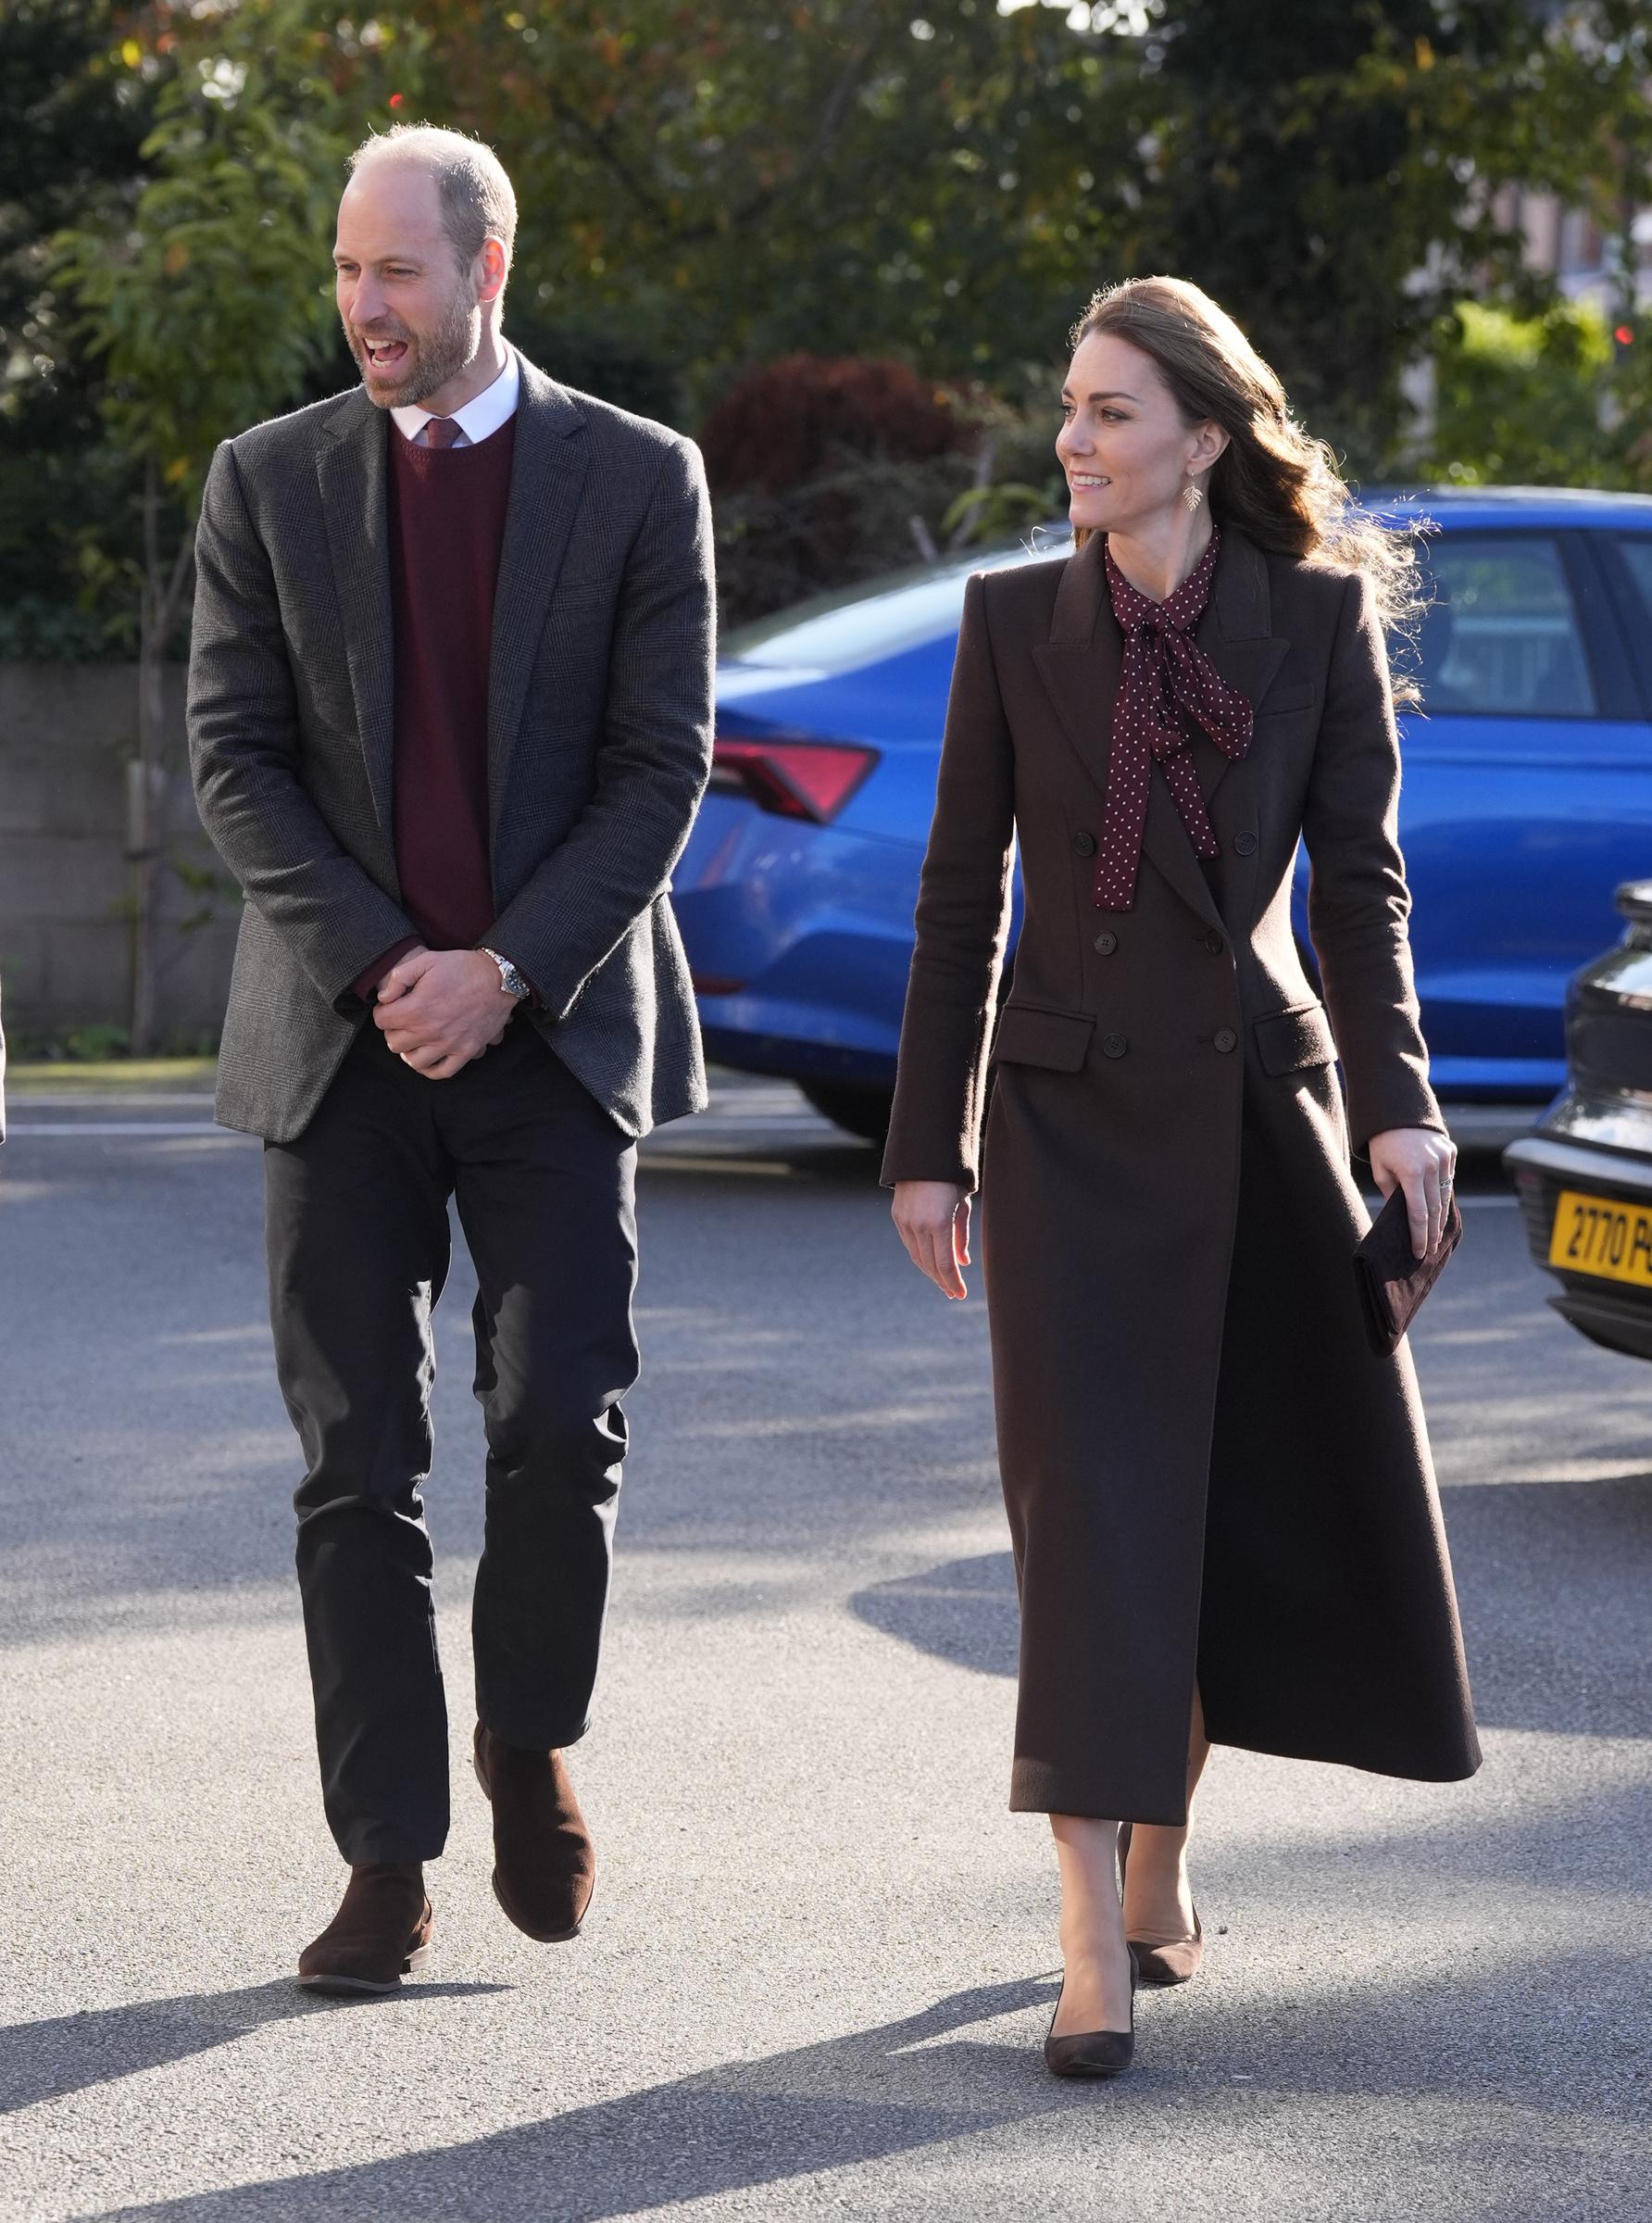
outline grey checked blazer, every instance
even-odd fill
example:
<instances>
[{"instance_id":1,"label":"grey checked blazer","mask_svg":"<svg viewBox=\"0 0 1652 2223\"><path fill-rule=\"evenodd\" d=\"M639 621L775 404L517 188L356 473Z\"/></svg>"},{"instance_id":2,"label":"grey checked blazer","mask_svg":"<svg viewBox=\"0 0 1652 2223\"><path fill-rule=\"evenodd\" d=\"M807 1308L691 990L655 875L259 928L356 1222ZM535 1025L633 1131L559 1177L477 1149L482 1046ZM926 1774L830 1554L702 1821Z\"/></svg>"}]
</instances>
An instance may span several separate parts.
<instances>
[{"instance_id":1,"label":"grey checked blazer","mask_svg":"<svg viewBox=\"0 0 1652 2223\"><path fill-rule=\"evenodd\" d=\"M697 449L670 430L557 384L524 360L491 652L487 751L496 923L485 938L532 978L545 1002L531 1017L566 1064L629 1134L702 1108L707 1099L692 989L668 890L709 771L714 627L710 513ZM187 725L196 797L205 827L246 895L219 1065L217 1116L222 1124L285 1142L302 1134L369 1012L351 985L387 948L418 932L401 908L393 839L394 671L387 524L388 418L359 391L251 429L218 450L203 497Z\"/></svg>"}]
</instances>

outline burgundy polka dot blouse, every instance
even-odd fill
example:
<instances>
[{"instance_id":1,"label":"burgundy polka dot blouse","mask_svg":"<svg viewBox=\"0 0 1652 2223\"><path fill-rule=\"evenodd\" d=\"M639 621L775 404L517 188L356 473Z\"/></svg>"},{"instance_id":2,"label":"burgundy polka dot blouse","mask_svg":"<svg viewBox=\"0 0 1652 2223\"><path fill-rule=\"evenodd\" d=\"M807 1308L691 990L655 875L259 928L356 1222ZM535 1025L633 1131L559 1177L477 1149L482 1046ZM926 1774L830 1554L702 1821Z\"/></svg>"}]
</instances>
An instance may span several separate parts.
<instances>
[{"instance_id":1,"label":"burgundy polka dot blouse","mask_svg":"<svg viewBox=\"0 0 1652 2223\"><path fill-rule=\"evenodd\" d=\"M1108 777L1095 883L1095 905L1107 910L1129 911L1135 898L1153 760L1158 760L1196 855L1214 859L1220 851L1207 812L1181 713L1185 709L1230 759L1242 760L1251 742L1254 721L1251 702L1225 683L1190 636L1207 605L1220 543L1218 530L1196 568L1164 603L1157 603L1129 584L1108 551L1105 565L1115 615L1125 637L1114 716Z\"/></svg>"}]
</instances>

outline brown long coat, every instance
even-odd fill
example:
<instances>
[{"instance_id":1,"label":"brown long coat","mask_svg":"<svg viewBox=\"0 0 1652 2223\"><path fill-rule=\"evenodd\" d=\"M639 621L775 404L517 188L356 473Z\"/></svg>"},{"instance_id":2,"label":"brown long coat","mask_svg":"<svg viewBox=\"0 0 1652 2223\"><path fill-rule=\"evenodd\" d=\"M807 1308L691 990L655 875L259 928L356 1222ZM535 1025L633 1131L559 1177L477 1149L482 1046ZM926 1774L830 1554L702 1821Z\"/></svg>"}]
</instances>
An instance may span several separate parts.
<instances>
[{"instance_id":1,"label":"brown long coat","mask_svg":"<svg viewBox=\"0 0 1652 2223\"><path fill-rule=\"evenodd\" d=\"M1184 1755L1195 1676L1213 1740L1432 1780L1471 1775L1479 1758L1437 1495L1410 1356L1373 1356L1363 1325L1351 1256L1369 1222L1348 1159L1384 1128L1443 1125L1428 1084L1406 932L1409 902L1395 834L1399 760L1383 638L1362 577L1263 552L1230 528L1195 640L1257 712L1253 745L1234 765L1200 735L1194 748L1221 856L1206 876L1155 766L1136 904L1121 915L1095 910L1091 890L1121 647L1096 537L1069 561L978 575L968 589L922 889L884 1177L981 1182L1000 1459L1021 1594L1023 1643L1011 1806L1172 1824L1185 1818ZM1290 879L1299 835L1313 864L1309 916L1330 1019L1304 973L1290 924ZM1014 843L1019 840L1026 905L1010 994L993 1033Z\"/></svg>"}]
</instances>

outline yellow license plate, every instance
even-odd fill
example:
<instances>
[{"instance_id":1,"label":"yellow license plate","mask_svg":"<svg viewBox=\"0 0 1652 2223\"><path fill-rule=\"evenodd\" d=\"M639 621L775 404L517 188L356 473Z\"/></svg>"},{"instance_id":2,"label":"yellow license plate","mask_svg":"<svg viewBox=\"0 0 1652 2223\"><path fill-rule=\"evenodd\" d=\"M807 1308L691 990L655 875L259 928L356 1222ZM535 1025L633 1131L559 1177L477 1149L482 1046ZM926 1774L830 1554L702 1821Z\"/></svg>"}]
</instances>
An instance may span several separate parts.
<instances>
[{"instance_id":1,"label":"yellow license plate","mask_svg":"<svg viewBox=\"0 0 1652 2223\"><path fill-rule=\"evenodd\" d=\"M1562 1191L1557 1204L1548 1258L1549 1265L1564 1271L1652 1287L1652 1209L1579 1192Z\"/></svg>"}]
</instances>

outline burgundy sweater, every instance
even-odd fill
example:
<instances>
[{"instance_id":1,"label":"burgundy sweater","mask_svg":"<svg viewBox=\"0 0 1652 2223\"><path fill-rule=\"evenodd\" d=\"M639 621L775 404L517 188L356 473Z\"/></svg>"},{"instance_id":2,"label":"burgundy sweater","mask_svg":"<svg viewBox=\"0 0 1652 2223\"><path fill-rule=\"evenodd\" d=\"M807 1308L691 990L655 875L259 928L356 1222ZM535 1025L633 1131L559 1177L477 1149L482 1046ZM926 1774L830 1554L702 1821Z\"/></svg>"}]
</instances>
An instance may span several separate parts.
<instances>
[{"instance_id":1,"label":"burgundy sweater","mask_svg":"<svg viewBox=\"0 0 1652 2223\"><path fill-rule=\"evenodd\" d=\"M484 939L496 916L490 868L487 728L493 611L514 452L515 418L478 445L442 449L416 446L390 424L389 530L395 676L394 794L394 848L403 906L431 949L470 948ZM385 952L355 984L368 999L386 972L414 944L405 942Z\"/></svg>"}]
</instances>

